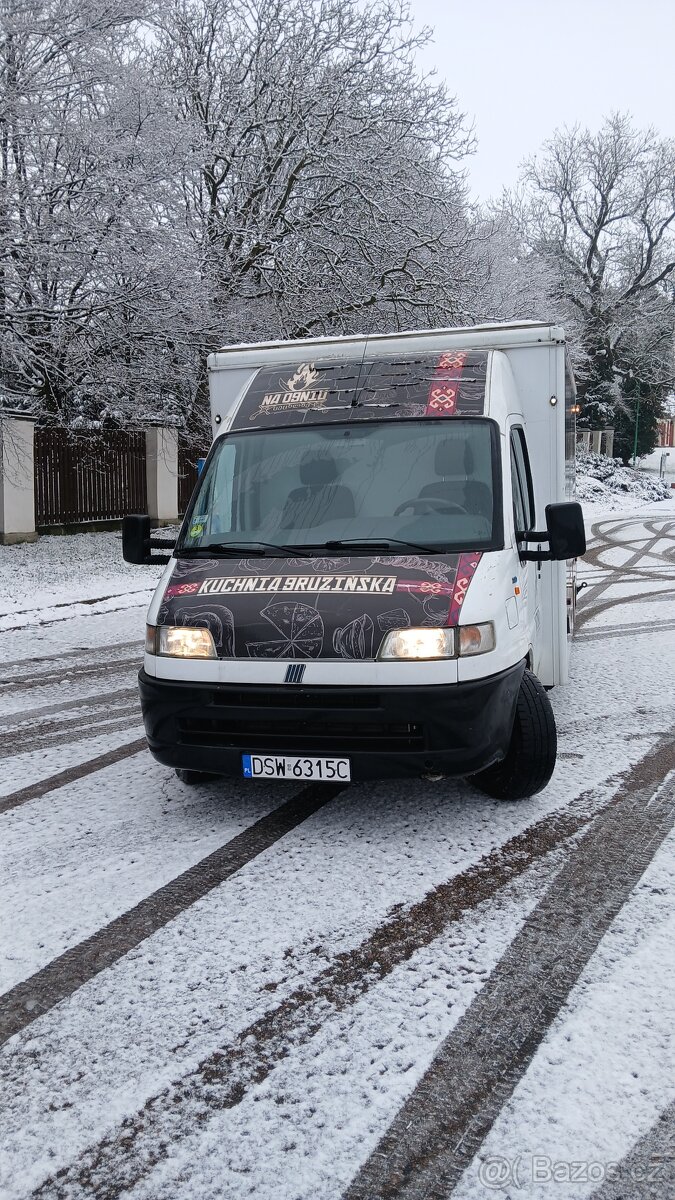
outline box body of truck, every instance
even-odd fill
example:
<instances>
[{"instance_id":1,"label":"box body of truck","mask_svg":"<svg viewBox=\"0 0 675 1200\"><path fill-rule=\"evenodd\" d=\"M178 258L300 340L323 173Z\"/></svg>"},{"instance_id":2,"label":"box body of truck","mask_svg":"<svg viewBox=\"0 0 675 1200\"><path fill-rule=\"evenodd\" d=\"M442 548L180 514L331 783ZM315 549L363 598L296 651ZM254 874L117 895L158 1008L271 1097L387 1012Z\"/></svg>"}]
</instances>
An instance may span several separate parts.
<instances>
[{"instance_id":1,"label":"box body of truck","mask_svg":"<svg viewBox=\"0 0 675 1200\"><path fill-rule=\"evenodd\" d=\"M578 529L566 540L574 482L574 388L560 327L531 323L319 340L228 347L209 358L213 445L148 616L149 633L140 687L149 744L156 758L179 769L254 777L353 779L434 774L490 776L499 763L511 762L529 691L545 711L544 689L566 682L573 609L573 554L579 552Z\"/></svg>"}]
</instances>

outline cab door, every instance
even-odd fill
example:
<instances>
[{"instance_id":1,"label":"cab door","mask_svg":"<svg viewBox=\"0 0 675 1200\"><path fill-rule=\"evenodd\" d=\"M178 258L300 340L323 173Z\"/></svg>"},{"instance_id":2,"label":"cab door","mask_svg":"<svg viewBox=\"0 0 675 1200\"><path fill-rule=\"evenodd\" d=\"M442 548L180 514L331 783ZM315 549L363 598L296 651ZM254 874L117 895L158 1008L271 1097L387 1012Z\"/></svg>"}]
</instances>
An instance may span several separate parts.
<instances>
[{"instance_id":1,"label":"cab door","mask_svg":"<svg viewBox=\"0 0 675 1200\"><path fill-rule=\"evenodd\" d=\"M533 486L525 431L521 424L515 422L511 427L509 435L509 448L513 509L514 534L516 545L520 551L525 549L525 536L536 528ZM536 674L538 669L541 626L540 597L541 589L541 563L525 562L521 558L514 586L520 624L525 626L532 655L532 669Z\"/></svg>"}]
</instances>

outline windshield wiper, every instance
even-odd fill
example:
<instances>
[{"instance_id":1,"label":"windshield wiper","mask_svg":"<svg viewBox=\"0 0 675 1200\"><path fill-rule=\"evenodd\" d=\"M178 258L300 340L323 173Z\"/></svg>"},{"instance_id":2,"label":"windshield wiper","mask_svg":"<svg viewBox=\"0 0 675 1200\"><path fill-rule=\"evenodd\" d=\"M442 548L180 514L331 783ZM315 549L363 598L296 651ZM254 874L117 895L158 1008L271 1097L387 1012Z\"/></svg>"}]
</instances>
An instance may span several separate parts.
<instances>
[{"instance_id":1,"label":"windshield wiper","mask_svg":"<svg viewBox=\"0 0 675 1200\"><path fill-rule=\"evenodd\" d=\"M212 552L219 554L231 553L233 556L240 557L248 551L254 552L258 556L265 557L267 550L280 552L282 556L295 557L310 557L306 550L296 546L290 546L260 541L228 541L226 542L211 543L195 547L183 547L176 552L180 554L190 554L196 552L208 554Z\"/></svg>"},{"instance_id":2,"label":"windshield wiper","mask_svg":"<svg viewBox=\"0 0 675 1200\"><path fill-rule=\"evenodd\" d=\"M393 538L382 539L374 538L365 538L363 539L347 539L326 541L321 547L312 547L312 549L318 548L335 549L356 549L361 548L377 550L390 550L396 546L432 554L444 552L442 548L419 544L414 542Z\"/></svg>"}]
</instances>

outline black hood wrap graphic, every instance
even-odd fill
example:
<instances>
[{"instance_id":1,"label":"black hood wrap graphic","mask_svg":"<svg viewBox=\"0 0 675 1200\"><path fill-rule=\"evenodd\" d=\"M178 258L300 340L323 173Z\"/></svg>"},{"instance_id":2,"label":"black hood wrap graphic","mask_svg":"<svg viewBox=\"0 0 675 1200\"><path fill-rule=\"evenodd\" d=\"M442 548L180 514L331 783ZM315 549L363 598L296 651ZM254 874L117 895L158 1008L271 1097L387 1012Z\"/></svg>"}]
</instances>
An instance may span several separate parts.
<instances>
[{"instance_id":1,"label":"black hood wrap graphic","mask_svg":"<svg viewBox=\"0 0 675 1200\"><path fill-rule=\"evenodd\" d=\"M445 353L382 359L375 361L322 361L260 370L252 382L237 411L232 426L234 430L288 426L295 424L352 420L376 420L422 417L483 416L484 410L488 353L484 351L454 351Z\"/></svg>"},{"instance_id":2,"label":"black hood wrap graphic","mask_svg":"<svg viewBox=\"0 0 675 1200\"><path fill-rule=\"evenodd\" d=\"M481 557L480 553L443 554L429 559L415 555L320 559L222 559L178 560L166 590L157 617L158 624L209 628L213 636L218 656L223 659L372 660L377 656L384 635L390 630L408 627L440 627L458 624L462 602Z\"/></svg>"}]
</instances>

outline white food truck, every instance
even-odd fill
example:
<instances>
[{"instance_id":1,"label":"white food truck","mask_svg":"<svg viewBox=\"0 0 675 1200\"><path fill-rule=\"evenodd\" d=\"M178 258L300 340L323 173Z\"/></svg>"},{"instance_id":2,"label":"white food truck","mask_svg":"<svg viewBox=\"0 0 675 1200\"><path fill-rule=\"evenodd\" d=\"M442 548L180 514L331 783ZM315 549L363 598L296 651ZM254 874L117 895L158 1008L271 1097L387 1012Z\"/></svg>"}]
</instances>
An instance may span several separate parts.
<instances>
[{"instance_id":1,"label":"white food truck","mask_svg":"<svg viewBox=\"0 0 675 1200\"><path fill-rule=\"evenodd\" d=\"M186 783L220 775L337 782L387 777L469 776L486 793L505 800L530 796L547 784L556 762L556 731L547 689L566 682L574 611L574 560L586 550L581 508L573 501L575 392L562 329L544 322L231 346L209 356L213 442L175 544L153 538L148 517L127 517L123 537L125 558L132 563L158 561L152 550L172 550L148 613L145 658L138 680L149 747L158 760L175 768Z\"/></svg>"}]
</instances>

